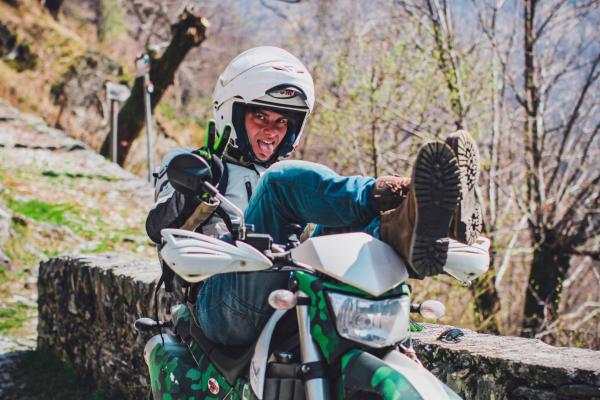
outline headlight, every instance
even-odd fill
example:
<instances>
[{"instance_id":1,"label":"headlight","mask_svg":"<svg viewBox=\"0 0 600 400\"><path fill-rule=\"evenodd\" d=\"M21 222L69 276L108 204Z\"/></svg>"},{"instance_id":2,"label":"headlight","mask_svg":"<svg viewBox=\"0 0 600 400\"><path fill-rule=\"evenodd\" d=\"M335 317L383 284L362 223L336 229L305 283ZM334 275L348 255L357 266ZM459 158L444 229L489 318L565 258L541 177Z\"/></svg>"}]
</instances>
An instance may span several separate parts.
<instances>
[{"instance_id":1,"label":"headlight","mask_svg":"<svg viewBox=\"0 0 600 400\"><path fill-rule=\"evenodd\" d=\"M389 346L401 341L407 336L409 325L410 297L406 296L374 301L337 293L329 292L328 296L336 318L336 325L338 332L342 337L373 347L379 348Z\"/></svg>"}]
</instances>

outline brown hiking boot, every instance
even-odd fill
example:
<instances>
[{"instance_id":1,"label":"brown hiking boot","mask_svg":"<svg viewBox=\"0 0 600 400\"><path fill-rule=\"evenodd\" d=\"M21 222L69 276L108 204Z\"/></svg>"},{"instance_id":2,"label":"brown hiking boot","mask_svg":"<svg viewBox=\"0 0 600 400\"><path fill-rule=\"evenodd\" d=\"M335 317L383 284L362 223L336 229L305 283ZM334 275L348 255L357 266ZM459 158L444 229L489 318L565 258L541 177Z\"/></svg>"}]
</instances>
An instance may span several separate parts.
<instances>
[{"instance_id":1,"label":"brown hiking boot","mask_svg":"<svg viewBox=\"0 0 600 400\"><path fill-rule=\"evenodd\" d=\"M478 149L476 143L467 131L460 130L451 134L446 138L446 142L452 149L457 159L460 172L461 192L459 204L455 211L450 229L450 237L455 238L459 241L469 245L473 244L482 231L482 210L475 193L479 175L480 165L480 159Z\"/></svg>"},{"instance_id":2,"label":"brown hiking boot","mask_svg":"<svg viewBox=\"0 0 600 400\"><path fill-rule=\"evenodd\" d=\"M411 188L405 201L397 208L385 212L381 214L380 237L397 251L420 278L441 273L447 258L449 225L458 202L460 189L460 179L457 161L451 149L444 142L430 142L421 147L414 162Z\"/></svg>"},{"instance_id":3,"label":"brown hiking boot","mask_svg":"<svg viewBox=\"0 0 600 400\"><path fill-rule=\"evenodd\" d=\"M398 207L406 198L410 189L411 177L389 176L383 176L376 179L372 194L376 210L379 212L390 210Z\"/></svg>"}]
</instances>

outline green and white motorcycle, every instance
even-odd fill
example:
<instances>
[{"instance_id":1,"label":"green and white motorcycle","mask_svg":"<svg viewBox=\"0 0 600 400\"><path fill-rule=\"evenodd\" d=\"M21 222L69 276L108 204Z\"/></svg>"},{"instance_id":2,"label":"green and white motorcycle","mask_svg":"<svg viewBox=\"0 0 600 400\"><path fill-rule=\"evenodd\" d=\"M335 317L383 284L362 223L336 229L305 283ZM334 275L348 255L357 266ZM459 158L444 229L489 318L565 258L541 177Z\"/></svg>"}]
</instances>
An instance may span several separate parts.
<instances>
[{"instance_id":1,"label":"green and white motorcycle","mask_svg":"<svg viewBox=\"0 0 600 400\"><path fill-rule=\"evenodd\" d=\"M411 304L411 289L407 281L409 276L403 260L385 243L364 233L349 233L309 238L300 244L293 236L287 244L273 244L268 235L252 234L243 223L243 214L211 185L201 182L202 187L239 215L241 221L233 239L225 240L185 230L164 229L160 257L194 292L204 279L219 273L270 271L290 271L288 289L271 292L269 303L275 310L256 343L248 348L219 346L207 339L198 324L192 294L186 302L171 308L172 321L162 323L145 317L135 322L138 330L160 329L161 333L151 338L145 346L144 355L149 371L154 399L276 399L281 400L316 399L461 399L458 395L422 366L410 345L410 312L418 312L427 317L440 317L445 309L440 302L429 300L419 305ZM489 240L481 238L474 245L468 246L451 240L444 271L466 283L487 271Z\"/></svg>"}]
</instances>

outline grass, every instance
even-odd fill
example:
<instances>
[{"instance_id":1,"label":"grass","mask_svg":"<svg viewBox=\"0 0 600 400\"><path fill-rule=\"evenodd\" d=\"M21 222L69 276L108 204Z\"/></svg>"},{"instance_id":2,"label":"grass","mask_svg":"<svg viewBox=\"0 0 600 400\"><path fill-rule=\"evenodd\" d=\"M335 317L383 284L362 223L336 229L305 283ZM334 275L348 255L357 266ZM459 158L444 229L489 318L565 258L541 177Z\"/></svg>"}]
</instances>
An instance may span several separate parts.
<instances>
[{"instance_id":1,"label":"grass","mask_svg":"<svg viewBox=\"0 0 600 400\"><path fill-rule=\"evenodd\" d=\"M21 221L17 220L17 222L13 221L12 227L14 231L14 237L4 244L4 251L15 267L26 266L30 266L39 263L39 258L25 247L26 242L27 243L30 236L28 226ZM6 274L7 281L15 279L10 274Z\"/></svg>"},{"instance_id":2,"label":"grass","mask_svg":"<svg viewBox=\"0 0 600 400\"><path fill-rule=\"evenodd\" d=\"M18 214L36 221L50 224L58 226L64 226L69 228L74 232L82 236L88 240L96 233L88 225L83 217L84 213L80 208L74 205L66 203L58 203L54 204L35 199L25 200L19 200L11 197L7 202L7 206L14 214ZM92 214L92 211L86 211L86 214Z\"/></svg>"},{"instance_id":3,"label":"grass","mask_svg":"<svg viewBox=\"0 0 600 400\"><path fill-rule=\"evenodd\" d=\"M76 215L78 211L74 206L67 204L52 204L39 200L35 199L24 201L13 199L8 200L8 207L14 212L37 221L66 226L73 225L72 219L74 214Z\"/></svg>"},{"instance_id":4,"label":"grass","mask_svg":"<svg viewBox=\"0 0 600 400\"><path fill-rule=\"evenodd\" d=\"M10 278L9 275L9 271L3 268L0 268L0 287L6 283Z\"/></svg>"},{"instance_id":5,"label":"grass","mask_svg":"<svg viewBox=\"0 0 600 400\"><path fill-rule=\"evenodd\" d=\"M101 240L95 247L87 249L82 249L80 253L100 253L114 251L116 242L117 244L118 238L114 236L112 237L105 237L101 239Z\"/></svg>"},{"instance_id":6,"label":"grass","mask_svg":"<svg viewBox=\"0 0 600 400\"><path fill-rule=\"evenodd\" d=\"M0 334L9 334L13 331L17 330L22 327L26 322L32 318L30 315L32 308L26 305L22 304L17 304L15 305L8 305L1 309L0 310Z\"/></svg>"},{"instance_id":7,"label":"grass","mask_svg":"<svg viewBox=\"0 0 600 400\"><path fill-rule=\"evenodd\" d=\"M22 389L12 389L19 393L8 393L15 398L28 399L44 398L46 400L78 400L82 399L99 400L112 398L104 391L98 389L94 385L78 376L75 367L68 363L64 363L50 353L39 351L28 351L20 360L17 367L20 372L15 387L23 385Z\"/></svg>"},{"instance_id":8,"label":"grass","mask_svg":"<svg viewBox=\"0 0 600 400\"><path fill-rule=\"evenodd\" d=\"M98 35L100 40L105 41L113 40L126 35L127 31L125 23L125 12L120 1L116 0L102 0L100 3L100 24L98 30Z\"/></svg>"}]
</instances>

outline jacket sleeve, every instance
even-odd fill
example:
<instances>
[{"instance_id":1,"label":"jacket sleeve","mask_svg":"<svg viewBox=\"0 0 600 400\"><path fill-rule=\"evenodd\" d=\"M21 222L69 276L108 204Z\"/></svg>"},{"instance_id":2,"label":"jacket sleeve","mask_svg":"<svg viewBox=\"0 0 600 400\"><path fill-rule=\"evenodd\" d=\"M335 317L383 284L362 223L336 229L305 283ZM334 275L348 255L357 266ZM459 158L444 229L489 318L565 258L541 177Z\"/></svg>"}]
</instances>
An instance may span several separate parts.
<instances>
[{"instance_id":1,"label":"jacket sleeve","mask_svg":"<svg viewBox=\"0 0 600 400\"><path fill-rule=\"evenodd\" d=\"M191 151L191 149L184 148L174 150L167 155L155 172L155 204L150 210L146 220L146 231L151 240L159 245L161 241L161 230L167 228L178 228L194 230L212 214L219 204L218 201L207 203L182 194L174 190L168 180L166 172L169 163L176 155Z\"/></svg>"},{"instance_id":2,"label":"jacket sleeve","mask_svg":"<svg viewBox=\"0 0 600 400\"><path fill-rule=\"evenodd\" d=\"M180 193L175 191L167 181L160 191L155 204L149 212L146 221L146 231L151 240L159 245L161 241L160 231L165 228L180 228L184 225L186 221L194 212L197 207L201 202L190 197L187 197Z\"/></svg>"}]
</instances>

